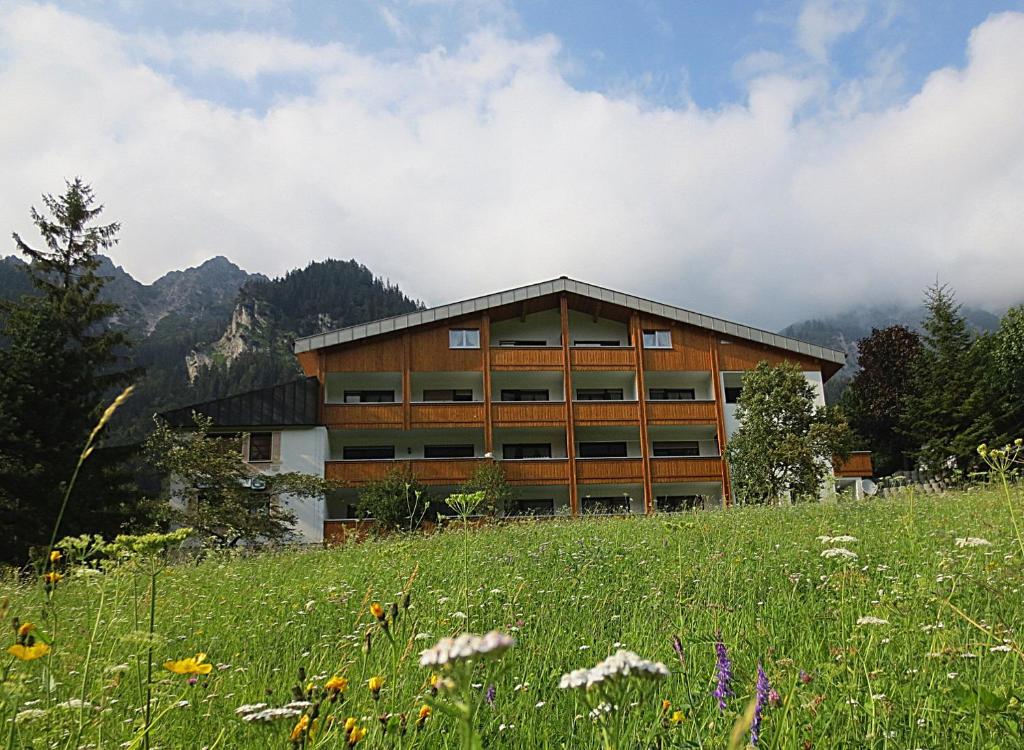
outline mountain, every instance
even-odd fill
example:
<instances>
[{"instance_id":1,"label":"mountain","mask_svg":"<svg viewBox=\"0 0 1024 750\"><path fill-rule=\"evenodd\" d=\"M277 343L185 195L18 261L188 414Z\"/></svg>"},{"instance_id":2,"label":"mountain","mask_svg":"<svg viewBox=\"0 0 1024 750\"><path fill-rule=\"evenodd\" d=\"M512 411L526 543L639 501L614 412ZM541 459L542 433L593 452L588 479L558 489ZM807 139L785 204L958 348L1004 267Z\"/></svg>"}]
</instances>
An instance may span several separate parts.
<instances>
[{"instance_id":1,"label":"mountain","mask_svg":"<svg viewBox=\"0 0 1024 750\"><path fill-rule=\"evenodd\" d=\"M103 256L99 273L108 279L102 296L123 308L110 323L125 328L135 343L126 356L130 364L144 368L145 374L136 385L136 393L118 413L111 428L119 442L136 442L148 432L153 413L195 402L286 381L299 373L291 348L292 338L412 311L423 306L355 261L326 260L292 271L277 280L249 273L219 255L194 268L170 272L150 284L144 284ZM33 293L24 262L13 256L0 259L0 299L13 299Z\"/></svg>"},{"instance_id":2,"label":"mountain","mask_svg":"<svg viewBox=\"0 0 1024 750\"><path fill-rule=\"evenodd\" d=\"M847 356L847 363L826 385L826 398L829 403L836 403L857 370L857 341L870 335L873 328L883 328L894 325L903 325L918 332L922 331L921 322L928 314L922 305L912 306L894 304L885 306L861 306L840 314L825 318L810 319L792 324L778 332L783 335L845 352ZM995 331L999 325L999 317L982 309L965 306L961 309L969 324L978 332Z\"/></svg>"}]
</instances>

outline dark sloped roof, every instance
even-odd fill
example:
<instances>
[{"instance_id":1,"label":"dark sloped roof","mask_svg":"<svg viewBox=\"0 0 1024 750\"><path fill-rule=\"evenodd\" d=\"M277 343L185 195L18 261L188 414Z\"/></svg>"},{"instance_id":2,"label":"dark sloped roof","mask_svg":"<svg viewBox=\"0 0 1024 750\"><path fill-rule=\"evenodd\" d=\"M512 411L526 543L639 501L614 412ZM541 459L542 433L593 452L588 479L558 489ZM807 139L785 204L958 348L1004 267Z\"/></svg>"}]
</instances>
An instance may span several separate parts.
<instances>
[{"instance_id":1,"label":"dark sloped roof","mask_svg":"<svg viewBox=\"0 0 1024 750\"><path fill-rule=\"evenodd\" d=\"M173 427L187 428L194 426L192 413L196 412L213 419L213 427L312 426L318 424L319 383L316 377L305 377L290 382L178 408L161 413L160 417Z\"/></svg>"},{"instance_id":2,"label":"dark sloped roof","mask_svg":"<svg viewBox=\"0 0 1024 750\"><path fill-rule=\"evenodd\" d=\"M566 292L685 323L717 332L841 365L845 365L845 354L839 351L717 318L564 277L389 318L296 339L292 348L297 354L393 332L486 310L507 304L520 302L557 293Z\"/></svg>"}]
</instances>

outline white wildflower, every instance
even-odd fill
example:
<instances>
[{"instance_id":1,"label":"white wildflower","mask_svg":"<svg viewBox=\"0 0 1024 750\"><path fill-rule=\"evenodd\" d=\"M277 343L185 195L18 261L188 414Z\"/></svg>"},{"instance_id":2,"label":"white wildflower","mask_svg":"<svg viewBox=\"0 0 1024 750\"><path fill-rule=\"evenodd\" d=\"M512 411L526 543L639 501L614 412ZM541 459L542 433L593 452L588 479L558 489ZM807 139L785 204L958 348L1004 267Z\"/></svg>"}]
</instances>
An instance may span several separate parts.
<instances>
[{"instance_id":1,"label":"white wildflower","mask_svg":"<svg viewBox=\"0 0 1024 750\"><path fill-rule=\"evenodd\" d=\"M512 637L497 631L492 631L484 636L469 634L463 634L454 639L450 638L443 638L433 647L421 652L420 667L441 666L455 662L490 656L499 656L514 645L515 641Z\"/></svg>"},{"instance_id":2,"label":"white wildflower","mask_svg":"<svg viewBox=\"0 0 1024 750\"><path fill-rule=\"evenodd\" d=\"M45 709L29 708L20 711L16 714L14 720L16 724L32 721L44 717L47 713Z\"/></svg>"},{"instance_id":3,"label":"white wildflower","mask_svg":"<svg viewBox=\"0 0 1024 750\"><path fill-rule=\"evenodd\" d=\"M959 548L968 548L992 546L991 542L985 539L976 537L964 537L962 538L956 538L955 545Z\"/></svg>"},{"instance_id":4,"label":"white wildflower","mask_svg":"<svg viewBox=\"0 0 1024 750\"><path fill-rule=\"evenodd\" d=\"M634 677L645 679L662 679L669 676L669 670L661 663L643 659L631 651L621 649L590 669L575 670L563 675L559 684L560 688L590 687L596 684Z\"/></svg>"},{"instance_id":5,"label":"white wildflower","mask_svg":"<svg viewBox=\"0 0 1024 750\"><path fill-rule=\"evenodd\" d=\"M870 625L888 625L889 621L885 619L872 616L861 616L856 622L857 626Z\"/></svg>"},{"instance_id":6,"label":"white wildflower","mask_svg":"<svg viewBox=\"0 0 1024 750\"><path fill-rule=\"evenodd\" d=\"M248 722L271 722L276 720L292 718L299 716L303 713L301 710L288 708L268 708L266 709L242 716L242 720Z\"/></svg>"},{"instance_id":7,"label":"white wildflower","mask_svg":"<svg viewBox=\"0 0 1024 750\"><path fill-rule=\"evenodd\" d=\"M1001 644L990 648L990 652L995 653L999 652L1006 653L1012 650L1010 646L1005 644Z\"/></svg>"},{"instance_id":8,"label":"white wildflower","mask_svg":"<svg viewBox=\"0 0 1024 750\"><path fill-rule=\"evenodd\" d=\"M854 552L842 547L837 547L835 548L830 548L822 551L821 556L827 558L840 558L853 560L858 559L858 555Z\"/></svg>"}]
</instances>

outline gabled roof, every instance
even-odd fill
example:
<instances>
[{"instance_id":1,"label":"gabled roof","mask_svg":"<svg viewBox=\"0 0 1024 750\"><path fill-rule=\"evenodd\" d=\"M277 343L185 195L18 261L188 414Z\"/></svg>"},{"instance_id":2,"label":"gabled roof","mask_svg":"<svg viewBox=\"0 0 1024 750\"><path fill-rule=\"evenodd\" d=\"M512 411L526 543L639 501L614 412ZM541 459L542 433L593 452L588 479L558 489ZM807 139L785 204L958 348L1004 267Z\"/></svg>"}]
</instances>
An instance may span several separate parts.
<instances>
[{"instance_id":1,"label":"gabled roof","mask_svg":"<svg viewBox=\"0 0 1024 750\"><path fill-rule=\"evenodd\" d=\"M172 427L189 428L195 426L191 413L196 412L212 419L214 427L229 427L312 426L318 424L319 383L316 377L304 377L290 382L182 407L164 412L158 415Z\"/></svg>"},{"instance_id":2,"label":"gabled roof","mask_svg":"<svg viewBox=\"0 0 1024 750\"><path fill-rule=\"evenodd\" d=\"M529 285L415 312L296 339L293 346L296 354L377 336L486 310L503 305L522 302L554 294L565 292L711 330L736 338L747 340L841 365L845 365L845 354L839 351L706 315L564 277Z\"/></svg>"}]
</instances>

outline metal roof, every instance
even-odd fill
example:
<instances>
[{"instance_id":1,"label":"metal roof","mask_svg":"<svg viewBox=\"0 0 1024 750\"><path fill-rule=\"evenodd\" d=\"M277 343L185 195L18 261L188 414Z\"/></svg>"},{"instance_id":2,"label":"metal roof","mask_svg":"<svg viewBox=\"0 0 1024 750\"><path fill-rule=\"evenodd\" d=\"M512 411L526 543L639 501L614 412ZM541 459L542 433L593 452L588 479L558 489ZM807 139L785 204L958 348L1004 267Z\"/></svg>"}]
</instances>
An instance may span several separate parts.
<instances>
[{"instance_id":1,"label":"metal roof","mask_svg":"<svg viewBox=\"0 0 1024 750\"><path fill-rule=\"evenodd\" d=\"M158 415L172 427L187 428L195 426L191 413L196 412L212 419L214 427L310 426L318 424L319 381L314 377L305 377L283 384L259 389L182 407L164 412Z\"/></svg>"},{"instance_id":2,"label":"metal roof","mask_svg":"<svg viewBox=\"0 0 1024 750\"><path fill-rule=\"evenodd\" d=\"M755 328L638 297L565 277L556 279L520 287L411 313L295 339L293 349L296 354L333 346L487 310L498 306L525 301L563 292L570 293L711 330L736 338L747 340L841 365L845 364L845 353Z\"/></svg>"}]
</instances>

